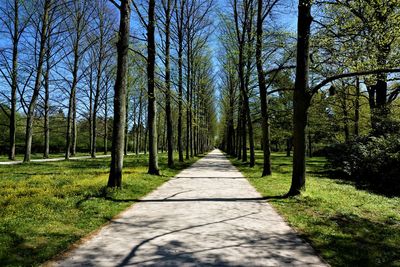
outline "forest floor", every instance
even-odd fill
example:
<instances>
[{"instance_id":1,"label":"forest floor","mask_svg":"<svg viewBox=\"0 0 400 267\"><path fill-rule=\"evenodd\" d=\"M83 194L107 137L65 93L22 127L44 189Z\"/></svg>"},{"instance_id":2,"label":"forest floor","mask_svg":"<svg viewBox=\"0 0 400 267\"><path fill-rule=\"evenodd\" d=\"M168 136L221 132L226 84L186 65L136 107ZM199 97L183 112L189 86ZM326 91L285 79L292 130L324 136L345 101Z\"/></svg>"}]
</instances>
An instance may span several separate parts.
<instances>
[{"instance_id":1,"label":"forest floor","mask_svg":"<svg viewBox=\"0 0 400 267\"><path fill-rule=\"evenodd\" d=\"M0 166L0 266L36 266L69 248L71 244L96 230L142 197L156 188L183 169L189 166L199 158L195 158L181 164L176 161L175 168L171 169L166 166L166 154L159 154L159 160L162 176L152 176L147 174L147 155L131 156L125 157L123 184L123 190L108 190L104 187L107 183L110 158L84 159L77 161L65 161Z\"/></svg>"},{"instance_id":2,"label":"forest floor","mask_svg":"<svg viewBox=\"0 0 400 267\"><path fill-rule=\"evenodd\" d=\"M257 150L256 157L257 165L251 169L248 164L231 158L231 162L247 177L250 182L268 201L305 240L309 242L331 266L400 266L400 198L390 198L366 191L357 189L352 183L338 179L328 179L325 158L307 158L307 172L306 191L300 196L292 198L278 198L288 192L290 187L292 159L282 154L272 153L273 176L261 178L262 168L262 152Z\"/></svg>"},{"instance_id":3,"label":"forest floor","mask_svg":"<svg viewBox=\"0 0 400 267\"><path fill-rule=\"evenodd\" d=\"M311 247L298 236L219 150L215 150L182 172L124 212L91 238L67 254L61 260L48 264L59 266L204 266L326 266Z\"/></svg>"}]
</instances>

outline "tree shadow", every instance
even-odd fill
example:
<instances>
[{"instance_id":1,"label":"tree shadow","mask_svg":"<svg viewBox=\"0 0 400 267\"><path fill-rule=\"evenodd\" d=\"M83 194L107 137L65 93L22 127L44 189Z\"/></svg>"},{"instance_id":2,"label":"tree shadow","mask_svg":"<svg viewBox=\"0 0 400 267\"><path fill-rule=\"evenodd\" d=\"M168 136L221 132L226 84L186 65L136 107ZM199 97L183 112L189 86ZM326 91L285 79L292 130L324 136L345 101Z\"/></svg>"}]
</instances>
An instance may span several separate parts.
<instances>
[{"instance_id":1,"label":"tree shadow","mask_svg":"<svg viewBox=\"0 0 400 267\"><path fill-rule=\"evenodd\" d=\"M261 202L274 199L284 199L292 197L286 194L284 195L271 196L257 197L247 197L249 198L244 197L226 198L171 198L183 192L179 192L165 198L155 199L148 198L140 199L136 198L128 199L119 199L109 195L106 188L105 188L98 193L99 194L94 194L88 195L83 198L77 202L76 202L75 206L78 208L85 202L95 198L97 199L101 199L118 203L125 203L129 202L136 203L159 203L166 202L164 203L171 202Z\"/></svg>"},{"instance_id":2,"label":"tree shadow","mask_svg":"<svg viewBox=\"0 0 400 267\"><path fill-rule=\"evenodd\" d=\"M375 222L354 214L345 214L337 213L321 221L316 222L316 225L320 225L323 227L327 225L337 225L337 232L330 231L326 232L321 231L322 227L316 227L314 231L305 238L308 239L312 236L319 236L323 242L318 245L321 251L325 251L326 257L331 260L332 265L337 266L398 266L400 263L400 248L396 242L396 236L399 237L400 233L399 229L395 227L388 227L388 221L384 222ZM393 224L397 223L392 221Z\"/></svg>"},{"instance_id":3,"label":"tree shadow","mask_svg":"<svg viewBox=\"0 0 400 267\"><path fill-rule=\"evenodd\" d=\"M131 237L126 244L133 244L130 249L116 250L110 250L99 243L80 253L78 263L72 259L72 263L78 266L95 266L99 262L104 260L104 255L117 267L130 266L251 266L314 266L317 260L311 247L305 244L293 231L281 230L267 234L257 227L245 224L246 221L255 219L260 211L255 210L244 212L218 219L209 219L199 223L169 226L163 222L174 220L173 216L168 218L162 217L142 218L138 221L125 220L116 220L111 223L112 233ZM226 224L223 231L213 230ZM134 233L147 233L138 237Z\"/></svg>"}]
</instances>

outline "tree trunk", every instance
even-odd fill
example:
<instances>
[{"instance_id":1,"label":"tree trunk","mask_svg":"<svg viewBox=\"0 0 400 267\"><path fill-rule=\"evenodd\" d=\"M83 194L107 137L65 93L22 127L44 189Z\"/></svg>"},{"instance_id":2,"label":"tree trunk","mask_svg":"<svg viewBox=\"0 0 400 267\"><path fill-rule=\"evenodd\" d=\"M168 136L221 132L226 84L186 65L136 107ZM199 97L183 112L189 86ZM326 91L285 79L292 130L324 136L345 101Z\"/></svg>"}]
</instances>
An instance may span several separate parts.
<instances>
[{"instance_id":1,"label":"tree trunk","mask_svg":"<svg viewBox=\"0 0 400 267\"><path fill-rule=\"evenodd\" d=\"M179 16L177 28L178 40L178 127L177 140L178 146L179 162L184 162L183 151L182 134L183 124L182 120L183 112L183 102L182 104L183 98L183 24L184 8L185 0L180 1ZM178 15L178 9L177 12Z\"/></svg>"},{"instance_id":2,"label":"tree trunk","mask_svg":"<svg viewBox=\"0 0 400 267\"><path fill-rule=\"evenodd\" d=\"M246 51L246 56L242 53L243 63L246 58L246 74L243 69L244 80L243 95L245 112L246 112L247 127L248 131L249 145L250 159L249 166L254 168L255 162L254 134L250 108L249 103L249 87L250 81L252 60L251 59L253 37L252 39L253 29L252 31L253 23L253 13L254 7L252 1L250 1L246 4L249 5L248 9L248 22L244 24L246 30L246 34L247 38L243 44L243 52Z\"/></svg>"},{"instance_id":3,"label":"tree trunk","mask_svg":"<svg viewBox=\"0 0 400 267\"><path fill-rule=\"evenodd\" d=\"M107 82L105 86L106 88L105 99L104 116L104 137L103 141L104 151L104 155L107 155L108 151L108 86Z\"/></svg>"},{"instance_id":4,"label":"tree trunk","mask_svg":"<svg viewBox=\"0 0 400 267\"><path fill-rule=\"evenodd\" d=\"M360 109L360 81L358 76L356 79L356 88L355 105L354 124L354 134L357 138L359 135L359 127L360 113L359 115Z\"/></svg>"},{"instance_id":5,"label":"tree trunk","mask_svg":"<svg viewBox=\"0 0 400 267\"><path fill-rule=\"evenodd\" d=\"M381 73L377 75L377 80L376 85L372 86L374 93L375 98L374 105L370 106L371 110L371 122L372 130L373 134L379 135L385 133L385 121L387 120L389 113L389 109L387 105L387 93L388 89L387 80L387 73ZM386 51L385 47L378 47L378 56L377 63L379 68L383 68L386 66L387 62L388 55L390 51Z\"/></svg>"},{"instance_id":6,"label":"tree trunk","mask_svg":"<svg viewBox=\"0 0 400 267\"><path fill-rule=\"evenodd\" d=\"M46 0L44 6L44 12L42 18L42 25L40 33L40 38L39 53L38 62L36 70L36 75L33 93L31 99L28 109L27 116L26 130L25 137L25 149L24 162L29 162L31 158L31 152L33 131L34 113L37 103L37 99L39 95L41 84L42 72L45 53L45 49L46 43L48 37L47 34L49 25L49 11L53 0Z\"/></svg>"},{"instance_id":7,"label":"tree trunk","mask_svg":"<svg viewBox=\"0 0 400 267\"><path fill-rule=\"evenodd\" d=\"M65 159L69 159L71 154L72 156L75 154L74 147L76 143L76 115L76 89L78 80L79 52L77 44L74 44L74 62L73 71L72 76L73 74L73 79L71 89L69 100L69 106L67 118L67 125L66 142Z\"/></svg>"},{"instance_id":8,"label":"tree trunk","mask_svg":"<svg viewBox=\"0 0 400 267\"><path fill-rule=\"evenodd\" d=\"M172 121L171 100L171 92L170 75L171 77L170 70L170 34L171 12L171 0L167 0L167 5L165 13L166 13L165 26L165 49L166 53L165 58L165 69L166 99L166 115L167 137L168 163L168 167L173 167L174 163L173 146L174 137L173 136L173 125Z\"/></svg>"},{"instance_id":9,"label":"tree trunk","mask_svg":"<svg viewBox=\"0 0 400 267\"><path fill-rule=\"evenodd\" d=\"M256 47L256 63L258 75L259 89L260 93L261 109L262 131L262 137L263 159L263 166L262 177L264 176L271 175L271 152L270 133L269 116L268 107L267 90L266 85L265 76L262 64L263 25L262 13L263 7L263 0L258 0L257 14Z\"/></svg>"},{"instance_id":10,"label":"tree trunk","mask_svg":"<svg viewBox=\"0 0 400 267\"><path fill-rule=\"evenodd\" d=\"M133 97L133 115L132 132L132 153L135 153L136 149L136 138L138 134L137 119L137 106L136 99L137 98Z\"/></svg>"},{"instance_id":11,"label":"tree trunk","mask_svg":"<svg viewBox=\"0 0 400 267\"><path fill-rule=\"evenodd\" d=\"M96 89L94 99L93 109L92 138L92 144L91 157L94 158L96 157L97 144L97 115L96 117L99 107L100 96L101 86L101 78L103 65L104 53L104 34L105 36L104 27L104 19L103 15L100 15L99 18L100 22L99 23L99 55L97 64L96 83Z\"/></svg>"},{"instance_id":12,"label":"tree trunk","mask_svg":"<svg viewBox=\"0 0 400 267\"><path fill-rule=\"evenodd\" d=\"M189 60L191 61L190 68L188 68L190 75L188 91L189 91L189 122L190 134L189 138L190 150L190 157L193 157L193 140L194 136L193 121L193 82L194 78L193 71L193 67L194 63L193 58L193 53L192 49L190 49ZM189 43L188 46L191 46L191 43Z\"/></svg>"},{"instance_id":13,"label":"tree trunk","mask_svg":"<svg viewBox=\"0 0 400 267\"><path fill-rule=\"evenodd\" d=\"M289 136L286 140L286 156L289 157L291 156L292 142L290 137Z\"/></svg>"},{"instance_id":14,"label":"tree trunk","mask_svg":"<svg viewBox=\"0 0 400 267\"><path fill-rule=\"evenodd\" d=\"M141 86L140 90L139 101L139 106L138 123L138 132L136 138L136 155L138 155L140 151L141 147L141 143L142 137L141 135L142 131L142 120L143 96L143 89Z\"/></svg>"},{"instance_id":15,"label":"tree trunk","mask_svg":"<svg viewBox=\"0 0 400 267\"><path fill-rule=\"evenodd\" d=\"M349 142L350 138L349 120L349 115L348 113L346 101L344 99L345 103L344 110L343 109L344 121L344 129L345 141L346 143Z\"/></svg>"},{"instance_id":16,"label":"tree trunk","mask_svg":"<svg viewBox=\"0 0 400 267\"><path fill-rule=\"evenodd\" d=\"M130 0L121 0L120 9L120 15L119 38L117 45L117 71L114 92L114 112L113 129L112 144L111 161L110 172L107 187L117 187L121 188L122 184L122 174L124 154L124 141L125 127L126 107L127 73L128 65L127 67L129 45L130 29Z\"/></svg>"},{"instance_id":17,"label":"tree trunk","mask_svg":"<svg viewBox=\"0 0 400 267\"><path fill-rule=\"evenodd\" d=\"M288 193L289 196L297 195L301 193L301 190L305 189L306 172L305 155L305 131L307 123L308 108L309 108L311 97L309 90L309 61L310 39L310 29L312 21L311 10L311 0L299 0L298 27L297 54L296 76L294 96L293 100L294 110L294 118L293 141L294 145L293 168L291 187Z\"/></svg>"},{"instance_id":18,"label":"tree trunk","mask_svg":"<svg viewBox=\"0 0 400 267\"><path fill-rule=\"evenodd\" d=\"M71 147L71 156L75 156L76 155L77 137L77 107L76 88L77 84L76 82L73 97L72 119L72 128Z\"/></svg>"},{"instance_id":19,"label":"tree trunk","mask_svg":"<svg viewBox=\"0 0 400 267\"><path fill-rule=\"evenodd\" d=\"M94 68L90 67L89 86L89 144L91 157L94 158L95 156L93 144L93 133L94 135L93 128L93 120L94 116L93 107L93 86L92 79L93 69Z\"/></svg>"},{"instance_id":20,"label":"tree trunk","mask_svg":"<svg viewBox=\"0 0 400 267\"><path fill-rule=\"evenodd\" d=\"M124 137L124 155L127 156L129 147L128 130L128 116L127 116L129 109L129 95L127 92L126 102L125 100L126 104L125 112L127 113L125 117L125 125L124 132L125 130Z\"/></svg>"},{"instance_id":21,"label":"tree trunk","mask_svg":"<svg viewBox=\"0 0 400 267\"><path fill-rule=\"evenodd\" d=\"M241 124L242 144L242 162L247 162L247 136L246 125L246 121L247 117L246 110L243 98L243 92L241 92L242 96L242 100L241 117Z\"/></svg>"},{"instance_id":22,"label":"tree trunk","mask_svg":"<svg viewBox=\"0 0 400 267\"><path fill-rule=\"evenodd\" d=\"M157 115L156 110L155 87L155 58L156 54L155 45L155 38L154 34L155 28L155 0L149 0L148 19L148 27L147 31L148 47L147 71L148 79L148 117L149 139L149 163L148 174L159 175L158 161L157 148Z\"/></svg>"},{"instance_id":23,"label":"tree trunk","mask_svg":"<svg viewBox=\"0 0 400 267\"><path fill-rule=\"evenodd\" d=\"M44 87L45 91L44 98L44 149L43 158L47 159L49 156L49 137L50 133L49 120L49 83L50 67L51 69L50 62L50 46L49 37L47 42L46 61L46 71L44 77Z\"/></svg>"},{"instance_id":24,"label":"tree trunk","mask_svg":"<svg viewBox=\"0 0 400 267\"><path fill-rule=\"evenodd\" d=\"M236 137L237 141L236 148L237 159L240 160L241 160L242 156L242 149L241 145L242 139L242 119L241 121L242 113L242 101L240 95L239 97L239 101L237 115L237 129L236 127L237 132Z\"/></svg>"},{"instance_id":25,"label":"tree trunk","mask_svg":"<svg viewBox=\"0 0 400 267\"><path fill-rule=\"evenodd\" d=\"M190 142L191 137L190 118L190 86L191 74L190 70L191 66L190 55L190 40L189 31L187 34L187 72L186 93L186 159L190 159L190 148L191 140Z\"/></svg>"},{"instance_id":26,"label":"tree trunk","mask_svg":"<svg viewBox=\"0 0 400 267\"><path fill-rule=\"evenodd\" d=\"M16 109L17 97L18 75L18 56L19 34L19 0L14 0L14 19L13 40L12 63L11 91L11 98L10 121L10 127L9 138L10 142L9 155L9 160L15 160L15 153L16 131L16 113L17 113Z\"/></svg>"}]
</instances>

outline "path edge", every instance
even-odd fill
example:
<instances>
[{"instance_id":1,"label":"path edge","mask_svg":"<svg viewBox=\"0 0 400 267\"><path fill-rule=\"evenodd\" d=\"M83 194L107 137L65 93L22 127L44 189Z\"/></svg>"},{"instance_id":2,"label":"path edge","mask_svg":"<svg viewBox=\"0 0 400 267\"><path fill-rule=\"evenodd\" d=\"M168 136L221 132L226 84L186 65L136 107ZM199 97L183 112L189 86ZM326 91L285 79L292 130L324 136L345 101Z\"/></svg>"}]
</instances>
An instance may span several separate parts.
<instances>
[{"instance_id":1,"label":"path edge","mask_svg":"<svg viewBox=\"0 0 400 267\"><path fill-rule=\"evenodd\" d=\"M329 267L331 267L331 265L320 255L320 251L314 247L314 246L309 238L306 238L305 234L297 229L291 224L289 222L284 215L283 215L270 203L269 203L268 199L265 199L265 203L269 205L282 219L292 230L296 235L296 236L309 246L310 246L313 251L315 256L317 257L325 264ZM247 177L231 162L230 157L225 151L220 150L226 158L232 165L246 180L250 185L250 186L254 188L257 193L262 197L264 196L257 189L257 188L252 185Z\"/></svg>"}]
</instances>

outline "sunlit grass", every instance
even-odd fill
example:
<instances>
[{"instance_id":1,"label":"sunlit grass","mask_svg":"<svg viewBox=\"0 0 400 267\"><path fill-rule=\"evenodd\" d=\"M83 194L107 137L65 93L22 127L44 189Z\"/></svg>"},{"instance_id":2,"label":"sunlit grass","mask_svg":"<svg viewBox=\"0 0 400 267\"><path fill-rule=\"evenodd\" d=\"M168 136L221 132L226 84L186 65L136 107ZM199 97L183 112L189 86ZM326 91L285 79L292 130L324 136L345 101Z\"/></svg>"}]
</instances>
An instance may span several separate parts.
<instances>
[{"instance_id":1,"label":"sunlit grass","mask_svg":"<svg viewBox=\"0 0 400 267\"><path fill-rule=\"evenodd\" d=\"M49 158L64 158L66 154L62 153L51 153L50 155L49 153ZM31 159L43 159L43 153L32 153L31 155ZM7 155L0 155L0 162L5 162L10 161ZM75 154L77 155L73 156L76 157L84 156L88 156L91 154L87 153L84 153L80 152ZM24 159L24 155L22 154L17 154L15 158L15 160L22 160ZM98 155L103 155L103 153L99 153Z\"/></svg>"},{"instance_id":2,"label":"sunlit grass","mask_svg":"<svg viewBox=\"0 0 400 267\"><path fill-rule=\"evenodd\" d=\"M147 155L131 156L126 157L125 164L122 190L106 190L105 186L108 178L109 164L110 158L102 159L40 163L35 163L0 167L0 266L35 266L49 259L68 248L71 244L95 230L110 220L114 216L128 207L138 199L150 192L196 160L192 159L183 164L177 163L175 168L171 169L167 168L165 155L160 153L160 167L163 176L152 176L147 174Z\"/></svg>"},{"instance_id":3,"label":"sunlit grass","mask_svg":"<svg viewBox=\"0 0 400 267\"><path fill-rule=\"evenodd\" d=\"M301 234L304 239L308 240L327 262L334 266L400 266L400 198L391 198L356 189L353 185L341 180L328 179L324 172L325 160L321 158L313 158L307 160L308 175L307 180L307 189L301 196L287 199L276 199L272 198L268 200L283 217ZM235 159L230 159L249 180L254 187L264 196L268 197L281 196L289 191L291 177L291 159L282 154L273 154L272 158L273 168L273 176L261 178L262 162L262 153L257 152L257 165L253 168Z\"/></svg>"}]
</instances>

